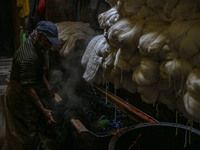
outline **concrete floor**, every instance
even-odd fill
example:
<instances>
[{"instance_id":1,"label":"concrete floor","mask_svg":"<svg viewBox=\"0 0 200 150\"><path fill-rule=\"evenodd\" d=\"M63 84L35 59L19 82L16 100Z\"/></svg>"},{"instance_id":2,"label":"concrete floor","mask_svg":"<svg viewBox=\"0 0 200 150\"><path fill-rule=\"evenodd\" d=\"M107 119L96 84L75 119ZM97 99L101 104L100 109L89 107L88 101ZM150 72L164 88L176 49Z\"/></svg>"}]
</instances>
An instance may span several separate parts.
<instances>
[{"instance_id":1,"label":"concrete floor","mask_svg":"<svg viewBox=\"0 0 200 150\"><path fill-rule=\"evenodd\" d=\"M0 59L0 96L1 94L6 88L8 84L8 82L6 80L7 76L9 76L11 68L12 60L13 59ZM2 113L1 102L0 103L0 149L2 148L4 144L5 132L5 123L4 118Z\"/></svg>"},{"instance_id":2,"label":"concrete floor","mask_svg":"<svg viewBox=\"0 0 200 150\"><path fill-rule=\"evenodd\" d=\"M6 80L6 79L10 74L11 67L12 63L12 59L0 59L0 93L2 93L6 87L8 83Z\"/></svg>"}]
</instances>

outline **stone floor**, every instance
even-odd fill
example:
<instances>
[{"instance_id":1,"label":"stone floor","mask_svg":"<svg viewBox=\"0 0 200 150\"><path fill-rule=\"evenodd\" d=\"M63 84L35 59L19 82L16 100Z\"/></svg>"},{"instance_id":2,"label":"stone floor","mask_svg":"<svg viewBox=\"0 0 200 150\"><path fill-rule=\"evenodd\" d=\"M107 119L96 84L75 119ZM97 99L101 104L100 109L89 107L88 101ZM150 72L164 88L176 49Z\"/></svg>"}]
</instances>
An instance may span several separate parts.
<instances>
[{"instance_id":1,"label":"stone floor","mask_svg":"<svg viewBox=\"0 0 200 150\"><path fill-rule=\"evenodd\" d=\"M12 61L12 59L0 59L0 93L2 93L6 87L8 83L6 80L6 79L10 74L11 67Z\"/></svg>"}]
</instances>

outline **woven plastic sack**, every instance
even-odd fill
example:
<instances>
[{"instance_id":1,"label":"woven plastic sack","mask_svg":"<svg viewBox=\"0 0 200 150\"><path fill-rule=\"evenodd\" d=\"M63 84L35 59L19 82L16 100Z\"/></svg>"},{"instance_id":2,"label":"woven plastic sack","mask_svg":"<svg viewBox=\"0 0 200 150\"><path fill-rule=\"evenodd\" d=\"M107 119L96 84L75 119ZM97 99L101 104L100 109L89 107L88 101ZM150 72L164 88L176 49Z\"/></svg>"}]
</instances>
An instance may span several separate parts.
<instances>
[{"instance_id":1,"label":"woven plastic sack","mask_svg":"<svg viewBox=\"0 0 200 150\"><path fill-rule=\"evenodd\" d=\"M95 47L94 47L96 43L97 43L99 39L103 37L103 35L98 35L96 36L91 40L86 48L86 49L82 57L81 63L85 69L86 67L88 62L91 54L91 52L95 50Z\"/></svg>"}]
</instances>

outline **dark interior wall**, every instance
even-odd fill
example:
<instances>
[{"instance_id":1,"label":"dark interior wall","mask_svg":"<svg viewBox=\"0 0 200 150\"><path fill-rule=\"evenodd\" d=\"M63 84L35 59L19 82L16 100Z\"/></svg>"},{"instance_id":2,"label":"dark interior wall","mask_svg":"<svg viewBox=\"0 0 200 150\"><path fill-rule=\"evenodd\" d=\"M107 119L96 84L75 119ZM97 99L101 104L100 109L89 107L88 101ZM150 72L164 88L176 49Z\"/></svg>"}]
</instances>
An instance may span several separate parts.
<instances>
[{"instance_id":1,"label":"dark interior wall","mask_svg":"<svg viewBox=\"0 0 200 150\"><path fill-rule=\"evenodd\" d=\"M98 26L98 22L97 17L98 19L98 14L105 11L109 9L111 7L104 1L106 0L46 0L46 15L47 19L52 21L55 23L65 21L80 21L90 23L93 28L99 28Z\"/></svg>"},{"instance_id":2,"label":"dark interior wall","mask_svg":"<svg viewBox=\"0 0 200 150\"><path fill-rule=\"evenodd\" d=\"M99 28L98 21L97 19L99 14L109 9L111 7L104 1L106 0L46 0L46 13L45 17L49 20L55 23L65 21L80 21L90 23L91 27L98 30ZM20 18L18 14L19 14L19 8L16 7L16 1L6 0L1 0L0 3L0 32L1 30L0 39L0 57L12 57L14 53L18 48L20 45L20 26L24 27L25 22L25 18ZM30 0L30 3L34 1Z\"/></svg>"},{"instance_id":3,"label":"dark interior wall","mask_svg":"<svg viewBox=\"0 0 200 150\"><path fill-rule=\"evenodd\" d=\"M1 0L0 3L0 32L1 30L0 37L0 57L11 57L13 55L14 51L13 31L13 27L12 8L12 1L10 0Z\"/></svg>"},{"instance_id":4,"label":"dark interior wall","mask_svg":"<svg viewBox=\"0 0 200 150\"><path fill-rule=\"evenodd\" d=\"M71 21L76 20L73 17L73 0L46 0L46 17L47 19L52 21L56 23L56 22L60 22L65 20L69 20Z\"/></svg>"}]
</instances>

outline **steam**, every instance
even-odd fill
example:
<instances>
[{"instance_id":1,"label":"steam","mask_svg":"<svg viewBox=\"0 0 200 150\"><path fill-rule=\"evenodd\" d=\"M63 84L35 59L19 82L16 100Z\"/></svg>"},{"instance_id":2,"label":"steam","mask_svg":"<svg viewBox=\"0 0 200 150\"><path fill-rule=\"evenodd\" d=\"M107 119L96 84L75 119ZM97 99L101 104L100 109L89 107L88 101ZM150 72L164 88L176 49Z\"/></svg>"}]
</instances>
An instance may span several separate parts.
<instances>
[{"instance_id":1,"label":"steam","mask_svg":"<svg viewBox=\"0 0 200 150\"><path fill-rule=\"evenodd\" d=\"M50 74L50 82L55 89L58 94L62 97L64 105L68 108L70 108L78 106L83 106L85 103L81 97L79 95L77 91L81 91L84 92L84 84L87 84L82 77L83 73L84 73L84 69L81 63L81 60L86 47L90 40L91 39L87 39L82 40L78 40L76 43L75 50L71 52L68 56L64 57L58 64L52 67Z\"/></svg>"},{"instance_id":2,"label":"steam","mask_svg":"<svg viewBox=\"0 0 200 150\"><path fill-rule=\"evenodd\" d=\"M88 102L85 102L80 93L84 92L86 90L85 85L89 84L87 83L86 83L82 77L84 70L81 64L81 60L86 47L89 41L85 39L83 40L79 40L76 42L76 46L74 50L68 56L52 60L53 65L51 65L49 80L53 90L59 94L63 100L60 102L56 103L53 107L54 119L57 121L55 129L56 135L56 142L58 145L57 149L61 148L62 147L67 147L72 146L73 141L72 136L74 131L71 125L70 120L74 115L76 109L83 108L87 108L89 107L87 103Z\"/></svg>"}]
</instances>

